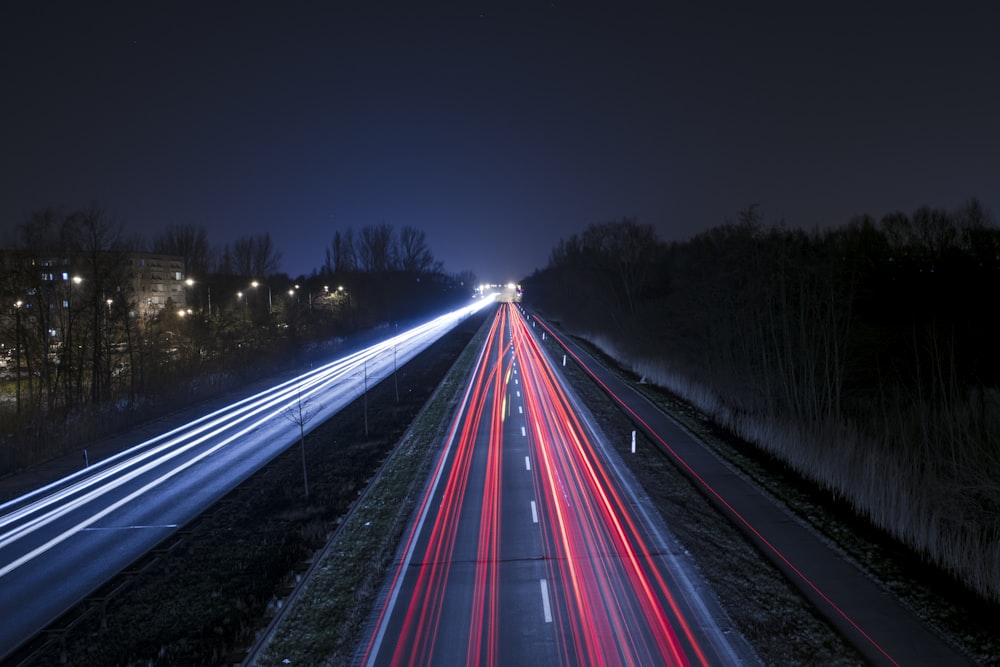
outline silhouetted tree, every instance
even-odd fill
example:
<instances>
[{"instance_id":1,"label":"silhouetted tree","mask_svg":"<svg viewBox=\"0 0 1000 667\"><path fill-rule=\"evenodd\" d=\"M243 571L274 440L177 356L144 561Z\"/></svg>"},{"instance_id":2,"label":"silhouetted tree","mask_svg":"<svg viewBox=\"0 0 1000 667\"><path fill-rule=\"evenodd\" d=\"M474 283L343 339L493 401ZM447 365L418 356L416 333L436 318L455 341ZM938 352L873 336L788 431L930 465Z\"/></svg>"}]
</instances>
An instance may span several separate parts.
<instances>
[{"instance_id":1,"label":"silhouetted tree","mask_svg":"<svg viewBox=\"0 0 1000 667\"><path fill-rule=\"evenodd\" d=\"M442 267L441 263L435 261L426 243L426 236L424 232L409 226L404 226L399 232L399 248L398 252L400 268L405 272L413 274L427 274L440 272Z\"/></svg>"},{"instance_id":2,"label":"silhouetted tree","mask_svg":"<svg viewBox=\"0 0 1000 667\"><path fill-rule=\"evenodd\" d=\"M358 258L353 229L349 228L343 232L339 231L335 232L331 247L327 249L327 255L326 266L328 273L350 273L356 271L358 267Z\"/></svg>"},{"instance_id":3,"label":"silhouetted tree","mask_svg":"<svg viewBox=\"0 0 1000 667\"><path fill-rule=\"evenodd\" d=\"M163 233L153 238L151 246L154 253L178 256L183 258L184 273L185 277L190 277L205 281L211 270L212 262L212 250L208 241L206 229L202 226L197 227L190 225L178 225L168 227Z\"/></svg>"},{"instance_id":4,"label":"silhouetted tree","mask_svg":"<svg viewBox=\"0 0 1000 667\"><path fill-rule=\"evenodd\" d=\"M375 226L366 226L361 229L359 241L357 247L360 270L370 273L378 273L388 271L394 268L396 261L392 225L382 224Z\"/></svg>"},{"instance_id":5,"label":"silhouetted tree","mask_svg":"<svg viewBox=\"0 0 1000 667\"><path fill-rule=\"evenodd\" d=\"M618 257L634 257L618 236L628 225L593 225L552 249L549 266L529 279L527 295L536 306L580 332L611 338L617 352L629 354L629 329L600 322L615 314L649 329L643 333L644 347L634 360L658 359L679 388L692 381L715 395L711 407L722 421L832 488L890 530L964 575L978 590L996 598L1000 588L995 569L973 555L990 552L999 539L994 519L1000 508L1000 493L992 481L1000 472L994 444L1000 436L1000 347L1000 329L983 295L1000 293L1000 234L982 204L973 199L954 213L927 207L884 215L877 224L869 215L856 218L843 227L811 232L765 224L756 205L740 212L736 221L714 228L648 257L637 255L640 274Z\"/></svg>"},{"instance_id":6,"label":"silhouetted tree","mask_svg":"<svg viewBox=\"0 0 1000 667\"><path fill-rule=\"evenodd\" d=\"M617 286L617 293L622 298L626 314L635 315L653 261L657 254L659 242L652 226L639 224L635 219L625 218L618 222L591 225L583 234L582 243L585 250L589 250L604 274Z\"/></svg>"},{"instance_id":7,"label":"silhouetted tree","mask_svg":"<svg viewBox=\"0 0 1000 667\"><path fill-rule=\"evenodd\" d=\"M220 267L220 273L240 276L246 278L258 277L265 278L277 272L280 262L281 254L274 245L269 233L252 237L242 237L233 242L231 249L227 246L223 253L223 258Z\"/></svg>"},{"instance_id":8,"label":"silhouetted tree","mask_svg":"<svg viewBox=\"0 0 1000 667\"><path fill-rule=\"evenodd\" d=\"M91 205L67 218L67 236L87 275L86 291L90 304L91 337L90 348L92 357L91 370L91 401L96 404L109 397L111 377L110 339L113 312L107 305L107 300L126 299L130 296L127 289L130 284L125 275L125 269L119 257L112 253L120 248L121 226L96 205Z\"/></svg>"}]
</instances>

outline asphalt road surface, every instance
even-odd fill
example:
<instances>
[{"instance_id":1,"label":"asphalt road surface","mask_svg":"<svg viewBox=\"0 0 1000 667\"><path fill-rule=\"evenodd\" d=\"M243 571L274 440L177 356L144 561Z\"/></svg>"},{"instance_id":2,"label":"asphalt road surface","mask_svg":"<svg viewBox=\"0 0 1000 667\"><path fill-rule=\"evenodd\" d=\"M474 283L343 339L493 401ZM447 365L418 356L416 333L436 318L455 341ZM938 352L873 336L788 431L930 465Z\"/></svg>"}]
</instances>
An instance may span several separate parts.
<instances>
[{"instance_id":1,"label":"asphalt road surface","mask_svg":"<svg viewBox=\"0 0 1000 667\"><path fill-rule=\"evenodd\" d=\"M536 334L514 304L499 308L446 442L400 552L360 662L366 665L621 665L756 664L756 657L719 611L714 598L655 513L611 453L584 410L540 348Z\"/></svg>"},{"instance_id":2,"label":"asphalt road surface","mask_svg":"<svg viewBox=\"0 0 1000 667\"><path fill-rule=\"evenodd\" d=\"M88 595L206 509L266 463L300 439L300 430L309 431L415 356L475 310L492 305L485 299L456 311L147 440L82 471L0 505L0 609L4 610L0 631L0 660L11 653Z\"/></svg>"}]
</instances>

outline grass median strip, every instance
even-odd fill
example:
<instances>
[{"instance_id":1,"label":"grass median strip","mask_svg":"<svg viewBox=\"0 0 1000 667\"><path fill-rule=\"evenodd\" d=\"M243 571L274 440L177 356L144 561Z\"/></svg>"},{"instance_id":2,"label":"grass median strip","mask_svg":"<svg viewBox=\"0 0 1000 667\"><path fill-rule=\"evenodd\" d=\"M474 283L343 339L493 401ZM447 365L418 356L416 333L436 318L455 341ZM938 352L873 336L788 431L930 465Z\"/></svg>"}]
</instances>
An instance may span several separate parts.
<instances>
[{"instance_id":1,"label":"grass median strip","mask_svg":"<svg viewBox=\"0 0 1000 667\"><path fill-rule=\"evenodd\" d=\"M460 356L350 513L346 517L298 589L291 604L279 617L252 656L252 664L261 666L292 664L347 664L353 658L370 613L411 515L417 498L425 483L435 453L443 441L449 422L483 339L485 328L481 328Z\"/></svg>"}]
</instances>

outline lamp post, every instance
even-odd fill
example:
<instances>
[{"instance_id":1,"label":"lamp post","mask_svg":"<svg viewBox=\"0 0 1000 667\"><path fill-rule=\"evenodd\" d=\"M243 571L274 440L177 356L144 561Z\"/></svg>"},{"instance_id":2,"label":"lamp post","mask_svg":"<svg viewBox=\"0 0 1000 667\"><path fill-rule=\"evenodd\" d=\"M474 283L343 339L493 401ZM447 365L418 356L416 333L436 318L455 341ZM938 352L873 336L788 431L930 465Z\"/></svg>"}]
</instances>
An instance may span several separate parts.
<instances>
[{"instance_id":1,"label":"lamp post","mask_svg":"<svg viewBox=\"0 0 1000 667\"><path fill-rule=\"evenodd\" d=\"M206 284L207 302L207 309L202 303L200 298L198 299L200 308L203 315L207 312L207 322L211 322L212 313L211 294L210 286ZM193 288L198 282L191 278L187 278L184 282L188 288Z\"/></svg>"},{"instance_id":2,"label":"lamp post","mask_svg":"<svg viewBox=\"0 0 1000 667\"><path fill-rule=\"evenodd\" d=\"M66 369L67 375L66 388L67 402L71 404L75 396L73 396L72 384L73 366L73 348L74 344L73 337L73 316L72 305L74 288L79 286L83 281L82 277L78 276L72 276L67 302L67 312L66 339L65 343L66 349ZM77 362L82 364L82 359Z\"/></svg>"},{"instance_id":3,"label":"lamp post","mask_svg":"<svg viewBox=\"0 0 1000 667\"><path fill-rule=\"evenodd\" d=\"M249 341L250 335L250 325L248 313L247 294L242 291L238 291L237 296L238 302L242 301L244 308L243 319L244 337L243 341L240 345L241 350L246 346Z\"/></svg>"},{"instance_id":4,"label":"lamp post","mask_svg":"<svg viewBox=\"0 0 1000 667\"><path fill-rule=\"evenodd\" d=\"M185 286L190 290L193 288L196 283L192 278L188 277L184 281ZM185 293L185 306L190 306L188 293ZM202 305L199 298L199 308Z\"/></svg>"},{"instance_id":5,"label":"lamp post","mask_svg":"<svg viewBox=\"0 0 1000 667\"><path fill-rule=\"evenodd\" d=\"M271 290L270 286L267 286L268 296L268 312L270 315L272 308L272 297ZM259 287L260 285L259 281L253 280L250 286L255 289Z\"/></svg>"},{"instance_id":6,"label":"lamp post","mask_svg":"<svg viewBox=\"0 0 1000 667\"><path fill-rule=\"evenodd\" d=\"M105 301L107 305L107 310L105 338L106 342L106 354L107 372L105 389L109 398L111 395L111 382L113 370L112 365L112 346L111 335L112 309L113 299L108 297Z\"/></svg>"},{"instance_id":7,"label":"lamp post","mask_svg":"<svg viewBox=\"0 0 1000 667\"><path fill-rule=\"evenodd\" d=\"M16 385L16 409L18 422L20 422L21 410L21 377L20 360L21 356L20 349L20 314L23 301L17 300L15 303L16 322L15 327L15 347L16 359L15 363Z\"/></svg>"},{"instance_id":8,"label":"lamp post","mask_svg":"<svg viewBox=\"0 0 1000 667\"><path fill-rule=\"evenodd\" d=\"M294 330L298 324L298 313L299 309L298 302L298 286L297 284L288 290L288 299L284 314L285 324L291 328L294 336Z\"/></svg>"}]
</instances>

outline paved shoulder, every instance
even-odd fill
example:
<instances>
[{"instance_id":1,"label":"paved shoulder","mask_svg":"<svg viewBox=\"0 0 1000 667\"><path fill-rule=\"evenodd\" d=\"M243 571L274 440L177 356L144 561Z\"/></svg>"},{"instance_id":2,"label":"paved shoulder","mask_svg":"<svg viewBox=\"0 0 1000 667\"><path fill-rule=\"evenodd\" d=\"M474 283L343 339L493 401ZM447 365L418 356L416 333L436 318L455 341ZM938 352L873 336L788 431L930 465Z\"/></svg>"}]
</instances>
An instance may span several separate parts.
<instances>
[{"instance_id":1,"label":"paved shoulder","mask_svg":"<svg viewBox=\"0 0 1000 667\"><path fill-rule=\"evenodd\" d=\"M830 622L874 665L934 664L939 665L971 664L969 659L855 565L845 560L818 535L754 485L732 470L691 434L617 375L597 362L577 344L545 327L631 417L637 425L666 452L720 510L738 525L766 556L770 558Z\"/></svg>"}]
</instances>

